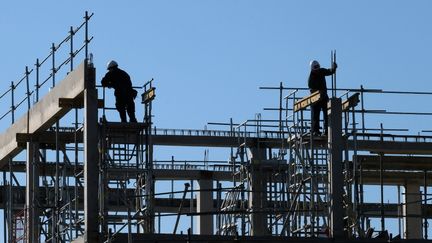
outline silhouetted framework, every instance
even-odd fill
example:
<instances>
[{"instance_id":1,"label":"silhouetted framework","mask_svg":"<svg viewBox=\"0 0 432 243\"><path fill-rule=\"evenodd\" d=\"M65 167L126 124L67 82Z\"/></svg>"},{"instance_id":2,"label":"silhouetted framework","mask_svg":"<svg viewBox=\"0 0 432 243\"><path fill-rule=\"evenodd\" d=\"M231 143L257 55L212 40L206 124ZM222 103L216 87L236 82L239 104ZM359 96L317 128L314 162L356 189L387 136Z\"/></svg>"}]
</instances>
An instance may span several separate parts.
<instances>
[{"instance_id":1,"label":"silhouetted framework","mask_svg":"<svg viewBox=\"0 0 432 243\"><path fill-rule=\"evenodd\" d=\"M223 128L215 130L157 129L152 120L152 103L156 96L153 79L139 88L144 116L139 123L108 122L106 112L114 108L105 106L105 90L101 90L102 99L98 98L97 76L87 47L92 40L88 35L88 23L92 15L86 13L83 24L75 29L71 28L68 37L57 46L53 44L51 54L41 62L37 59L35 73L27 67L24 76L0 97L11 97L11 108L1 119L10 116L13 124L0 135L0 166L3 172L0 200L3 213L3 242L267 242L271 241L332 242L369 242L372 237L376 242L428 240L428 221L432 215L428 191L432 178L432 136L411 135L404 129L369 128L365 125L370 114L409 116L431 116L426 112L394 112L366 109L364 99L369 95L383 95L427 96L432 94L427 92L407 92L364 89L332 89L332 97L329 102L329 132L327 136L311 136L309 106L320 100L320 93L309 94L309 89L280 87L262 87L262 89L279 91L278 107L264 109L276 112L276 119L264 120L261 114L241 123L208 123ZM228 161L195 160L179 161L173 157L169 161L154 160L157 150L163 146L186 147L226 148ZM385 202L385 186L397 186L396 203ZM378 196L372 202L365 200L366 186L375 185ZM52 61L48 78L39 83L43 66L48 60ZM58 65L58 53L66 43L70 44L65 61ZM76 50L74 43L83 27L83 46ZM393 229L393 235L388 234L388 220L396 220L397 230ZM58 83L61 67L70 63L70 67ZM41 88L49 80L53 81L49 92L43 93ZM19 108L26 102L28 107L21 112L22 118L15 120ZM26 94L20 102L15 102L20 90ZM81 54L81 62L77 67L72 63ZM372 221L379 221L379 227L373 227ZM169 186L157 186L162 182L168 182ZM35 83L33 92L30 83L33 79Z\"/></svg>"}]
</instances>

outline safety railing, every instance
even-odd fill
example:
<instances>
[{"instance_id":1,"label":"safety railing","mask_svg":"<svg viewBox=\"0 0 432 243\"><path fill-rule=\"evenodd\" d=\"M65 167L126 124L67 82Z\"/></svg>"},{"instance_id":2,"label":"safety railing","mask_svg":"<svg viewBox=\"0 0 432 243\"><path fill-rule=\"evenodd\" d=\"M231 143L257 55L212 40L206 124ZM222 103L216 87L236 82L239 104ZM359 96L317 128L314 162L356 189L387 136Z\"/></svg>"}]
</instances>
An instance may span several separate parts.
<instances>
[{"instance_id":1,"label":"safety railing","mask_svg":"<svg viewBox=\"0 0 432 243\"><path fill-rule=\"evenodd\" d=\"M231 172L234 166L230 164L226 161L215 161L211 162L201 161L154 161L153 167L154 169L163 170L203 170L214 171L227 172ZM238 169L241 167L237 165Z\"/></svg>"},{"instance_id":2,"label":"safety railing","mask_svg":"<svg viewBox=\"0 0 432 243\"><path fill-rule=\"evenodd\" d=\"M89 58L88 50L89 44L93 38L88 36L88 25L89 21L93 15L85 11L84 22L75 29L71 26L67 36L62 41L57 44L53 43L50 47L51 51L49 55L42 59L37 58L33 68L25 67L24 76L16 81L12 81L8 89L4 92L0 94L0 103L7 104L8 97L10 100L10 106L6 105L2 107L8 107L8 110L0 114L0 122L10 116L12 125L15 121L16 116L23 114L29 110L33 104L39 101L39 97L48 92L56 85L56 77L61 74L66 74L74 69L74 59L81 58L80 54L84 54L82 59ZM78 38L83 40L83 44L79 45L74 45ZM65 66L69 64L70 68L66 70ZM48 83L50 86L46 89ZM45 93L43 88L46 88Z\"/></svg>"},{"instance_id":3,"label":"safety railing","mask_svg":"<svg viewBox=\"0 0 432 243\"><path fill-rule=\"evenodd\" d=\"M396 135L392 134L368 133L357 133L357 140L362 140L381 141L402 142L424 143L428 143L432 142L432 136L412 135Z\"/></svg>"},{"instance_id":4,"label":"safety railing","mask_svg":"<svg viewBox=\"0 0 432 243\"><path fill-rule=\"evenodd\" d=\"M209 130L203 129L205 130L193 129L168 129L154 128L152 135L171 136L199 136L222 137L237 137L268 138L273 139L281 138L281 134L286 137L287 133L286 132L272 131L262 131L258 132L238 131L216 130Z\"/></svg>"}]
</instances>

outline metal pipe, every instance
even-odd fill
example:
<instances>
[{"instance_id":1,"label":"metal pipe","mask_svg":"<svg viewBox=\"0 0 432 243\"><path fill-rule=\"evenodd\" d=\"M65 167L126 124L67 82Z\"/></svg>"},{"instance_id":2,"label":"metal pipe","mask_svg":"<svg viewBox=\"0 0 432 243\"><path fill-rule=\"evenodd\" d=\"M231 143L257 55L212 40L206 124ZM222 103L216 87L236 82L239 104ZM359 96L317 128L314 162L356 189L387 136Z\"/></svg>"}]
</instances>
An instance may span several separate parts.
<instances>
[{"instance_id":1,"label":"metal pipe","mask_svg":"<svg viewBox=\"0 0 432 243\"><path fill-rule=\"evenodd\" d=\"M336 97L334 89L336 88L334 82L334 72L331 77L332 83L332 89L331 87L332 94L332 98L335 98ZM333 58L333 49L330 53L330 62L332 66L334 61Z\"/></svg>"},{"instance_id":2,"label":"metal pipe","mask_svg":"<svg viewBox=\"0 0 432 243\"><path fill-rule=\"evenodd\" d=\"M13 124L15 120L15 108L14 101L15 103L14 99L15 100L14 96L15 90L14 82L12 80L11 85L11 111L12 123L10 124Z\"/></svg>"},{"instance_id":3,"label":"metal pipe","mask_svg":"<svg viewBox=\"0 0 432 243\"><path fill-rule=\"evenodd\" d=\"M8 205L7 204L8 212L8 223L9 235L8 233L9 242L12 242L13 230L13 225L12 221L13 217L12 205L13 201L13 163L12 158L9 158L9 186Z\"/></svg>"},{"instance_id":4,"label":"metal pipe","mask_svg":"<svg viewBox=\"0 0 432 243\"><path fill-rule=\"evenodd\" d=\"M102 98L104 103L103 110L102 108L103 115L102 117L105 121L106 119L106 108L105 106L106 102L105 98L106 100L106 96L105 94L106 90L104 86L102 90L102 96L103 96Z\"/></svg>"},{"instance_id":5,"label":"metal pipe","mask_svg":"<svg viewBox=\"0 0 432 243\"><path fill-rule=\"evenodd\" d=\"M398 212L398 233L401 237L402 235L402 224L401 220L402 210L401 205L402 207L401 200L401 196L400 198L401 192L400 186L398 183L397 188L398 197L397 195Z\"/></svg>"},{"instance_id":6,"label":"metal pipe","mask_svg":"<svg viewBox=\"0 0 432 243\"><path fill-rule=\"evenodd\" d=\"M69 30L70 36L70 71L72 71L74 66L73 64L74 59L74 55L73 42L74 31L72 26L70 26L70 32Z\"/></svg>"},{"instance_id":7,"label":"metal pipe","mask_svg":"<svg viewBox=\"0 0 432 243\"><path fill-rule=\"evenodd\" d=\"M424 206L427 206L427 184L427 170L425 170L424 173L424 200L423 202ZM427 241L428 237L428 225L427 216L424 216L424 223L423 223L425 235L424 236Z\"/></svg>"},{"instance_id":8,"label":"metal pipe","mask_svg":"<svg viewBox=\"0 0 432 243\"><path fill-rule=\"evenodd\" d=\"M174 198L174 192L173 192L174 190L174 180L171 180L171 192L172 194L169 195L171 196L169 197ZM171 169L174 170L174 156L172 156L171 165Z\"/></svg>"},{"instance_id":9,"label":"metal pipe","mask_svg":"<svg viewBox=\"0 0 432 243\"><path fill-rule=\"evenodd\" d=\"M6 228L7 222L7 216L6 218L7 213L6 211L7 207L4 207L3 210L3 236L4 242L7 242L7 226ZM6 183L7 185L6 174L6 170L4 170L3 173L3 183L4 188L7 188ZM6 199L5 203L7 206L7 198L8 200L7 194L7 190L3 190L2 194L4 199Z\"/></svg>"},{"instance_id":10,"label":"metal pipe","mask_svg":"<svg viewBox=\"0 0 432 243\"><path fill-rule=\"evenodd\" d=\"M361 96L360 100L361 104L361 108L362 114L361 112L362 120L362 132L365 133L365 124L364 107L364 89L362 84L360 87L361 92L360 90L360 96Z\"/></svg>"},{"instance_id":11,"label":"metal pipe","mask_svg":"<svg viewBox=\"0 0 432 243\"><path fill-rule=\"evenodd\" d=\"M27 134L29 134L30 122L30 114L29 112L31 104L30 103L30 96L29 79L29 74L28 67L27 65L25 69L26 79L26 89L27 105L27 109L28 111L26 116L27 118Z\"/></svg>"},{"instance_id":12,"label":"metal pipe","mask_svg":"<svg viewBox=\"0 0 432 243\"><path fill-rule=\"evenodd\" d=\"M233 187L236 187L236 181L235 177L236 169L236 158L234 156L234 148L232 147L230 147L230 161L232 164L232 169L233 183ZM233 120L234 119L230 118L230 136L234 136L234 133Z\"/></svg>"},{"instance_id":13,"label":"metal pipe","mask_svg":"<svg viewBox=\"0 0 432 243\"><path fill-rule=\"evenodd\" d=\"M147 194L149 195L147 198L148 200L146 204L149 210L150 217L149 226L149 233L154 233L154 196L155 190L154 186L153 173L153 147L151 130L152 122L152 102L150 102L145 105L149 107L147 110L148 114L147 118L148 124L146 132L146 150L147 156L146 160L147 164L147 174L146 189L148 188ZM151 81L150 84L151 87Z\"/></svg>"},{"instance_id":14,"label":"metal pipe","mask_svg":"<svg viewBox=\"0 0 432 243\"><path fill-rule=\"evenodd\" d=\"M363 205L364 201L364 194L363 177L363 169L362 160L360 160L358 164L359 168L359 185L360 193L359 191L360 199L360 205ZM365 229L365 217L363 216L362 215L360 219L361 221L361 225L362 229ZM362 209L361 212L363 212Z\"/></svg>"},{"instance_id":15,"label":"metal pipe","mask_svg":"<svg viewBox=\"0 0 432 243\"><path fill-rule=\"evenodd\" d=\"M77 176L78 172L79 165L78 158L78 108L75 108L75 119L74 140L74 161L74 185L75 183L74 192L75 199L74 203L75 217L74 217L76 221L78 220L79 216L79 207L78 209L79 204L78 185L78 183L79 177ZM77 236L79 232L78 227L75 227L75 235Z\"/></svg>"},{"instance_id":16,"label":"metal pipe","mask_svg":"<svg viewBox=\"0 0 432 243\"><path fill-rule=\"evenodd\" d=\"M338 96L336 94L337 89L336 74L336 70L334 70L334 75L333 73L334 77L334 92L333 90L334 94L334 97ZM337 63L336 62L336 50L334 50L333 55L333 61L331 65L333 65L333 62Z\"/></svg>"},{"instance_id":17,"label":"metal pipe","mask_svg":"<svg viewBox=\"0 0 432 243\"><path fill-rule=\"evenodd\" d=\"M180 203L176 220L173 232L173 234L176 234L177 229L180 218L183 205L184 202L188 191L188 189L190 186L190 184L189 183L185 183L185 188L183 193L182 200Z\"/></svg>"},{"instance_id":18,"label":"metal pipe","mask_svg":"<svg viewBox=\"0 0 432 243\"><path fill-rule=\"evenodd\" d=\"M315 180L316 176L315 171L315 159L318 160L317 153L315 153L314 144L314 136L311 129L309 134L309 138L310 148L309 147L310 153L310 179L311 177L310 184L310 203L309 210L311 210L311 232L311 237L315 237L314 232L315 216L316 216L314 208L315 206L315 197L314 193L316 189L315 186ZM308 156L308 154L305 155Z\"/></svg>"},{"instance_id":19,"label":"metal pipe","mask_svg":"<svg viewBox=\"0 0 432 243\"><path fill-rule=\"evenodd\" d=\"M221 208L221 192L222 194L221 187L221 183L218 182L220 181L216 181L216 208L219 209ZM216 216L216 228L219 235L220 235L221 225L221 215L218 209L218 212Z\"/></svg>"},{"instance_id":20,"label":"metal pipe","mask_svg":"<svg viewBox=\"0 0 432 243\"><path fill-rule=\"evenodd\" d=\"M432 92L428 92L408 91L396 91L392 90L372 89L359 89L343 88L339 88L337 89L333 89L337 91L352 92L363 92L367 93L388 94L398 94L417 95L432 95ZM282 89L287 90L309 91L309 88L299 87L285 87ZM275 87L259 87L259 89L268 90L280 90L279 86ZM331 88L327 90L333 90Z\"/></svg>"},{"instance_id":21,"label":"metal pipe","mask_svg":"<svg viewBox=\"0 0 432 243\"><path fill-rule=\"evenodd\" d=\"M60 186L59 182L60 176L59 174L60 170L60 153L59 148L60 150L59 141L59 133L58 135L59 127L59 121L57 118L55 125L56 130L55 133L55 149L56 153L55 176L55 181L54 185L55 189L54 196L55 200L54 204L55 208L53 210L53 237L55 242L60 239L58 223L59 216L60 200Z\"/></svg>"},{"instance_id":22,"label":"metal pipe","mask_svg":"<svg viewBox=\"0 0 432 243\"><path fill-rule=\"evenodd\" d=\"M127 214L128 213L127 217L128 223L128 229L127 233L128 243L132 243L132 232L131 217L131 212L129 207L128 206L128 210Z\"/></svg>"},{"instance_id":23,"label":"metal pipe","mask_svg":"<svg viewBox=\"0 0 432 243\"><path fill-rule=\"evenodd\" d=\"M283 106L282 108L283 94L283 84L284 83L280 82L279 99L279 129L280 133L282 130L282 110Z\"/></svg>"},{"instance_id":24,"label":"metal pipe","mask_svg":"<svg viewBox=\"0 0 432 243\"><path fill-rule=\"evenodd\" d=\"M359 183L358 174L357 153L357 132L355 114L356 113L352 112L352 118L353 130L352 129L353 136L354 146L353 155L354 155L353 162L353 169L354 189L354 209L356 213L355 218L355 224L359 226L359 217L360 213L359 200ZM356 108L352 107L352 111L356 110L354 109Z\"/></svg>"},{"instance_id":25,"label":"metal pipe","mask_svg":"<svg viewBox=\"0 0 432 243\"><path fill-rule=\"evenodd\" d=\"M344 124L344 130L345 136L343 136L343 140L345 140L345 146L346 146L343 150L344 157L343 160L345 167L344 183L346 186L346 194L347 194L349 198L348 202L352 203L353 190L352 192L354 181L353 174L350 170L349 156L348 145L348 136L349 118L350 110L343 112ZM349 235L352 235L353 230L352 227L352 223L355 219L350 214L349 216L348 214L346 227Z\"/></svg>"},{"instance_id":26,"label":"metal pipe","mask_svg":"<svg viewBox=\"0 0 432 243\"><path fill-rule=\"evenodd\" d=\"M52 88L56 87L55 86L55 75L56 71L55 62L55 54L56 48L54 43L52 43L52 48L51 46L52 54Z\"/></svg>"},{"instance_id":27,"label":"metal pipe","mask_svg":"<svg viewBox=\"0 0 432 243\"><path fill-rule=\"evenodd\" d=\"M354 111L357 113L362 113L375 114L392 115L416 115L427 116L431 116L432 114L432 112L413 112L395 111L377 110L365 110L361 111Z\"/></svg>"},{"instance_id":28,"label":"metal pipe","mask_svg":"<svg viewBox=\"0 0 432 243\"><path fill-rule=\"evenodd\" d=\"M40 101L39 100L39 85L40 67L39 58L36 59L36 65L35 63L36 69L36 82L35 86L36 96L36 102Z\"/></svg>"},{"instance_id":29,"label":"metal pipe","mask_svg":"<svg viewBox=\"0 0 432 243\"><path fill-rule=\"evenodd\" d=\"M194 204L194 200L193 196L194 188L193 180L190 180L191 189L190 196L190 213L193 213ZM191 215L190 218L190 229L193 229L194 220L193 219L193 215Z\"/></svg>"},{"instance_id":30,"label":"metal pipe","mask_svg":"<svg viewBox=\"0 0 432 243\"><path fill-rule=\"evenodd\" d=\"M384 156L382 152L380 152L379 154L380 162L379 160L380 166L380 175L379 173L380 179L380 208L381 226L381 231L384 232L385 228L384 208L384 195L383 176L383 169L384 171L383 164L383 156ZM380 126L382 130L383 127L383 124L381 122ZM381 136L381 142L383 142L383 137ZM381 131L381 135L382 135L383 131Z\"/></svg>"},{"instance_id":31,"label":"metal pipe","mask_svg":"<svg viewBox=\"0 0 432 243\"><path fill-rule=\"evenodd\" d=\"M85 11L85 58L88 58L88 45L89 41L88 36L88 20L90 19L88 13L88 11Z\"/></svg>"}]
</instances>

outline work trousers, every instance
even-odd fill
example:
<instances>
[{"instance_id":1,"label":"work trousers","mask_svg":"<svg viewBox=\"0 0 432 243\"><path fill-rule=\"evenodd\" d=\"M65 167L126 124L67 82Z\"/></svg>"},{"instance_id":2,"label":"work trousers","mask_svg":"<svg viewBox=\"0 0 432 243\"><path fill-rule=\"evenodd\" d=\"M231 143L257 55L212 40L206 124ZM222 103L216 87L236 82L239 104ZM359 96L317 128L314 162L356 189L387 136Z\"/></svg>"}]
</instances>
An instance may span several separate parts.
<instances>
[{"instance_id":1,"label":"work trousers","mask_svg":"<svg viewBox=\"0 0 432 243\"><path fill-rule=\"evenodd\" d=\"M311 106L311 133L318 134L320 133L320 128L319 124L320 120L320 114L321 110L323 112L324 128L324 133L328 135L328 120L327 105L329 100L328 98L324 98L315 104Z\"/></svg>"},{"instance_id":2,"label":"work trousers","mask_svg":"<svg viewBox=\"0 0 432 243\"><path fill-rule=\"evenodd\" d=\"M121 120L121 122L127 122L126 111L128 115L130 122L137 122L135 115L135 106L133 98L129 97L128 98L122 97L116 97L116 108L119 113Z\"/></svg>"}]
</instances>

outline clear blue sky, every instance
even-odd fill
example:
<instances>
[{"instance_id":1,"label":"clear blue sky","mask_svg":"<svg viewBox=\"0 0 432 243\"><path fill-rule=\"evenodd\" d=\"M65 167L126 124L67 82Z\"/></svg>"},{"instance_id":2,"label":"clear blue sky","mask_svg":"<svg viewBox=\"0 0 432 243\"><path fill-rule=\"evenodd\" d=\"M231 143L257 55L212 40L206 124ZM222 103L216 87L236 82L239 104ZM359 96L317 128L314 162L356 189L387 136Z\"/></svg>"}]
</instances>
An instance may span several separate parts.
<instances>
[{"instance_id":1,"label":"clear blue sky","mask_svg":"<svg viewBox=\"0 0 432 243\"><path fill-rule=\"evenodd\" d=\"M36 58L43 58L48 54L51 43L62 40L71 26L79 25L86 10L96 13L90 24L90 33L95 37L90 50L94 53L98 80L104 74L106 61L114 58L132 77L135 85L141 85L144 81L154 78L158 96L155 104L156 126L161 127L201 128L209 121L227 121L232 117L238 122L252 117L264 107L277 106L277 92L259 91L258 86L276 86L281 82L290 87L305 86L309 70L308 62L312 59L318 59L324 67L330 64L330 50L337 49L339 67L338 74L338 87L358 87L362 84L367 88L380 88L388 90L413 90L432 91L430 74L432 34L430 30L432 2L428 1L253 1L87 1L60 2L51 1L9 1L2 3L0 9L1 52L0 79L0 91L6 89L10 82L22 76L25 65L33 66ZM390 110L408 110L397 96L395 100L400 105ZM369 102L368 108L383 109L379 104ZM428 129L426 123L420 129ZM417 111L425 111L423 106ZM388 127L401 127L397 124Z\"/></svg>"},{"instance_id":2,"label":"clear blue sky","mask_svg":"<svg viewBox=\"0 0 432 243\"><path fill-rule=\"evenodd\" d=\"M389 0L371 1L286 1L221 0L215 1L83 1L27 1L3 1L0 5L0 93L8 88L10 82L22 77L25 65L32 66L37 58L42 58L49 54L51 42L58 42L66 36L70 26L76 26L81 23L85 10L95 14L90 23L90 32L94 39L89 50L94 54L98 81L104 75L106 62L114 58L131 76L136 86L154 77L157 95L154 107L155 126L166 128L202 128L208 122L228 122L231 117L238 122L252 117L264 107L275 107L278 103L278 92L258 90L258 86L277 86L281 81L288 87L306 87L310 59L318 59L324 67L330 65L330 51L336 48L338 56L338 87L357 88L363 85L367 88L379 88L387 90L420 91L432 91L431 69L432 43L432 2L427 0L411 1ZM431 112L430 99L412 101L396 96L384 97L374 96L366 103L368 109L380 109ZM416 122L390 118L384 126L394 128L410 128L415 132L426 129L430 130L430 116L410 118ZM8 108L9 104L2 103L1 113ZM371 118L373 125L383 120Z\"/></svg>"}]
</instances>

